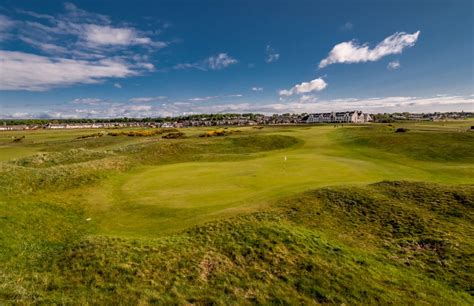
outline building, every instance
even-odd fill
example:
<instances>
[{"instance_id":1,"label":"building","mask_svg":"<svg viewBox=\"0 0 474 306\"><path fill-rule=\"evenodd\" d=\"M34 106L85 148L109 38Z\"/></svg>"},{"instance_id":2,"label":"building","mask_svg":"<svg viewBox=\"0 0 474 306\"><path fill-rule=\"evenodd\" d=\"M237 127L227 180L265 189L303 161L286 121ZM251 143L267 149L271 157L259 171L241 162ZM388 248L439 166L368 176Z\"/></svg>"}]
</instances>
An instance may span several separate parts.
<instances>
[{"instance_id":1,"label":"building","mask_svg":"<svg viewBox=\"0 0 474 306\"><path fill-rule=\"evenodd\" d=\"M339 112L323 113L319 113L309 114L305 122L308 123L363 123L370 122L373 120L370 114L365 114L361 111L350 111L348 112Z\"/></svg>"}]
</instances>

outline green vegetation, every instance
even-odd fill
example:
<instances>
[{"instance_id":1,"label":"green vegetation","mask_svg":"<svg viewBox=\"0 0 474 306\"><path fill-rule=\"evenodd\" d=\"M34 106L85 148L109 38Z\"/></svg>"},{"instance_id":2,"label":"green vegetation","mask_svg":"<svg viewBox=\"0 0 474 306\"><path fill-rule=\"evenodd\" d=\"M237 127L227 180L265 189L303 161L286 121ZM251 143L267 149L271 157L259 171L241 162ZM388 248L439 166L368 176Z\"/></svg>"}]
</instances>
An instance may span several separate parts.
<instances>
[{"instance_id":1,"label":"green vegetation","mask_svg":"<svg viewBox=\"0 0 474 306\"><path fill-rule=\"evenodd\" d=\"M474 261L474 135L469 129L473 122L454 122L335 127L327 126L241 128L239 133L227 133L226 137L198 137L213 130L187 129L138 137L86 136L98 133L90 130L4 132L0 137L0 303L88 304L246 304L250 303L271 304L406 304L473 305ZM179 133L186 134L172 139L163 136ZM12 137L25 137L22 142L12 142ZM407 133L394 133L399 128L409 129ZM131 129L117 133L129 134Z\"/></svg>"}]
</instances>

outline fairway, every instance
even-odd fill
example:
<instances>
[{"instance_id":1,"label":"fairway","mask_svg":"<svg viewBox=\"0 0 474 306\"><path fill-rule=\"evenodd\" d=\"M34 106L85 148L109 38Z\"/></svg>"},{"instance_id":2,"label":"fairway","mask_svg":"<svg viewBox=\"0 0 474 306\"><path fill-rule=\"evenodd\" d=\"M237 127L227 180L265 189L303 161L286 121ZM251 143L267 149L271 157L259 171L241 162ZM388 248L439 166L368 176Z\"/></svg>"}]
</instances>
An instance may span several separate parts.
<instances>
[{"instance_id":1,"label":"fairway","mask_svg":"<svg viewBox=\"0 0 474 306\"><path fill-rule=\"evenodd\" d=\"M418 291L437 295L444 302L470 303L472 299L463 288L472 276L472 271L462 276L439 271L439 279L427 281L429 277L422 265L431 264L415 261L413 268L405 268L380 245L390 243L390 249L399 247L372 229L373 218L402 228L421 228L425 237L438 237L440 232L430 232L423 222L430 220L442 231L450 232L463 249L449 251L464 257L473 247L472 239L460 233L473 230L470 209L461 220L435 216L431 210L408 205L424 200L393 198L383 182L405 182L401 185L409 195L411 188L427 188L427 195L462 192L452 198L460 201L456 214L472 205L471 190L474 179L474 134L469 130L472 120L440 123L409 123L393 125L347 125L343 127L330 125L268 127L257 129L246 127L228 129L229 136L205 138L198 136L211 129L180 129L187 136L182 139L163 139L160 135L148 137L106 136L95 138L79 138L97 132L92 130L3 132L0 138L0 174L2 181L0 200L1 225L6 234L1 237L4 281L22 283L21 287L4 286L0 293L6 300L13 298L8 292L15 290L14 296L17 301L57 301L57 290L67 290L67 297L78 296L85 301L114 302L105 288L112 285L121 297L135 303L139 296L150 299L166 287L147 287L134 275L129 280L139 291L146 288L146 293L124 296L119 283L128 281L110 276L96 275L94 298L84 295L91 287L85 283L85 265L96 264L104 268L104 273L135 266L142 279L153 279L159 271L170 277L174 273L164 267L179 258L202 256L222 266L221 285L228 289L238 285L226 278L226 270L251 284L255 278L241 274L238 261L251 255L240 249L273 240L277 246L273 260L282 256L279 266L297 270L291 260L307 262L312 254L317 254L317 270L327 266L336 275L351 277L362 272L350 265L363 259L371 276L361 286L367 289L386 274L400 282L418 286ZM289 299L313 296L297 286L281 283L275 292L256 284L253 290L263 290L262 302L285 296ZM330 286L313 279L307 286L317 285L323 296L331 301L359 302L365 300L354 284L352 298L340 300ZM387 296L375 291L370 294L384 300L406 301L404 285L386 283L383 291ZM363 216L374 214L372 219L358 224L359 213L346 207L339 212L335 207L346 200L350 203L367 203ZM179 278L174 283L184 303L193 293L195 282ZM347 254L337 263L330 260L332 251L324 248L326 244ZM209 285L206 298L212 296L222 303L228 302L219 290ZM287 249L293 247L285 239L293 239L304 248L295 250L293 260ZM442 277L465 277L461 285L446 284ZM185 268L191 276L200 264L188 258ZM31 273L39 273L45 284L34 282ZM20 293L35 290L43 293L38 297ZM441 202L448 207L455 202L440 196ZM11 136L19 137L26 136L23 142L12 143ZM185 250L191 243L197 251L194 255ZM407 133L394 133L400 125L408 129ZM77 289L70 288L66 279L74 279ZM238 246L237 253L228 254L219 248L231 250ZM102 258L98 249L114 253ZM328 206L309 219L316 208ZM121 254L127 249L134 249L135 255ZM335 272L338 265L346 266L348 270ZM71 262L73 271L60 262ZM411 215L419 215L420 221L413 221ZM167 249L175 251L178 257L167 253ZM385 212L383 205L394 206ZM308 197L308 192L316 192L314 197ZM151 257L154 263L142 262ZM27 251L35 249L35 257ZM270 272L270 266L260 266Z\"/></svg>"}]
</instances>

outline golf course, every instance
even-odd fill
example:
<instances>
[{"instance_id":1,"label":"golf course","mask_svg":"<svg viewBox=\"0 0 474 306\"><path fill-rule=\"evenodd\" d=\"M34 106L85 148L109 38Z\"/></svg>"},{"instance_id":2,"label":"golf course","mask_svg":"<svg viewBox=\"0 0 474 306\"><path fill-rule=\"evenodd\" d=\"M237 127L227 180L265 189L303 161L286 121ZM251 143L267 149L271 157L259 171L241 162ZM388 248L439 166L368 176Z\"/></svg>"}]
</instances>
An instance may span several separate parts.
<instances>
[{"instance_id":1,"label":"golf course","mask_svg":"<svg viewBox=\"0 0 474 306\"><path fill-rule=\"evenodd\" d=\"M385 304L474 305L474 140L473 119L437 122L397 122L390 124L339 124L217 127L170 129L92 129L0 131L0 304L122 304L127 305L146 304L220 305L225 304Z\"/></svg>"}]
</instances>

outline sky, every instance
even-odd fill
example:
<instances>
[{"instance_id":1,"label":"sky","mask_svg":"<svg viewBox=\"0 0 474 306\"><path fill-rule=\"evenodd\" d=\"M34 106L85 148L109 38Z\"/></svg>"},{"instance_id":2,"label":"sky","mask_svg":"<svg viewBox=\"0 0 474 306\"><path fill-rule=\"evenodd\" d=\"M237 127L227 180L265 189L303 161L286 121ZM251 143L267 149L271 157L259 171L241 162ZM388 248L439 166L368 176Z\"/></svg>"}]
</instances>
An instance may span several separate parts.
<instances>
[{"instance_id":1,"label":"sky","mask_svg":"<svg viewBox=\"0 0 474 306\"><path fill-rule=\"evenodd\" d=\"M200 113L306 113L357 110L373 113L396 112L474 111L474 13L472 0L324 1L252 1L248 0L208 1L187 0L145 1L54 1L0 0L0 118L97 118L179 116Z\"/></svg>"}]
</instances>

